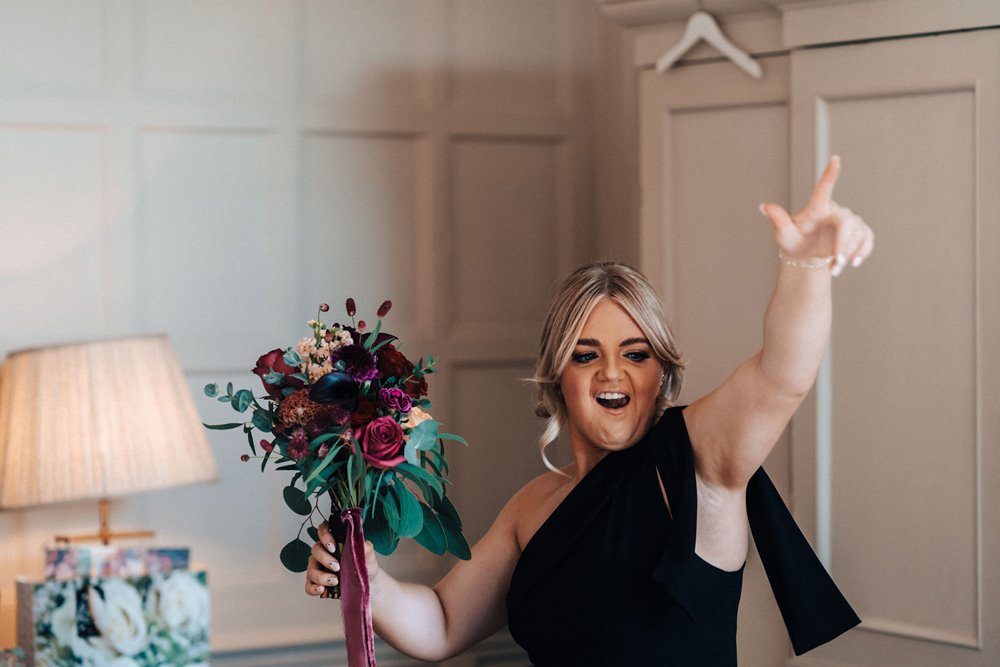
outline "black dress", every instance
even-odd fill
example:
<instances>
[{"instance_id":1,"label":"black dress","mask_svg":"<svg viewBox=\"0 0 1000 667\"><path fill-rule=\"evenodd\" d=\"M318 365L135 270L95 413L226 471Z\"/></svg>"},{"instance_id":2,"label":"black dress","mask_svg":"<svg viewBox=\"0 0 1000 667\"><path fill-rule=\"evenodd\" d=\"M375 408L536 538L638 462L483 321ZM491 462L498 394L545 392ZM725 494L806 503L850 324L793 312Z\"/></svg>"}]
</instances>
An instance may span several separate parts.
<instances>
[{"instance_id":1,"label":"black dress","mask_svg":"<svg viewBox=\"0 0 1000 667\"><path fill-rule=\"evenodd\" d=\"M736 664L736 623L743 571L727 572L710 565L694 553L697 504L693 455L680 407L670 408L640 442L626 450L607 454L566 497L526 545L512 575L507 597L508 625L513 636L538 666L731 666ZM829 641L860 622L808 544L766 474L760 468L747 486L747 512L752 534L797 655ZM656 477L659 469L674 517L668 512Z\"/></svg>"}]
</instances>

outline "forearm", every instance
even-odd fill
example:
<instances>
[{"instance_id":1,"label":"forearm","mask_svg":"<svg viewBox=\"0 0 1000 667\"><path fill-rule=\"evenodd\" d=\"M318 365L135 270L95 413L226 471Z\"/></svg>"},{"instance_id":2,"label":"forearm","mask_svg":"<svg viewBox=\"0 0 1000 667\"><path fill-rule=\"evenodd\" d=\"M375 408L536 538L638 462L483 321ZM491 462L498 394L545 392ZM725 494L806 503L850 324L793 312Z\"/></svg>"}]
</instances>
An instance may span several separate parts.
<instances>
[{"instance_id":1,"label":"forearm","mask_svg":"<svg viewBox=\"0 0 1000 667\"><path fill-rule=\"evenodd\" d=\"M759 369L769 382L780 391L793 395L804 395L813 385L829 339L832 318L831 273L827 268L799 268L780 261L775 288L765 314L763 344L759 357Z\"/></svg>"},{"instance_id":2,"label":"forearm","mask_svg":"<svg viewBox=\"0 0 1000 667\"><path fill-rule=\"evenodd\" d=\"M398 581L381 570L376 579L372 581L371 598L374 629L377 635L398 651L411 657L427 661L439 661L447 656L447 628L446 619L440 599L434 590L428 586Z\"/></svg>"}]
</instances>

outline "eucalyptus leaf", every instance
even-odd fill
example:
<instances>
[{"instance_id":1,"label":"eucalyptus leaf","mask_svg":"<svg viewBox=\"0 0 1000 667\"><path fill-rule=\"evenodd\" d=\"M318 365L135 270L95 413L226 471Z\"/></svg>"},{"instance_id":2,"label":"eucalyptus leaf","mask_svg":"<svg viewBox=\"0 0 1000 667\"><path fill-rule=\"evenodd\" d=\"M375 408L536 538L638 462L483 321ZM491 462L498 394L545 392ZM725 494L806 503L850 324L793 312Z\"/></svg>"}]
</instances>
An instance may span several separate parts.
<instances>
[{"instance_id":1,"label":"eucalyptus leaf","mask_svg":"<svg viewBox=\"0 0 1000 667\"><path fill-rule=\"evenodd\" d=\"M260 409L253 411L252 417L251 421L254 427L263 432L268 433L272 431L272 422L270 412Z\"/></svg>"},{"instance_id":2,"label":"eucalyptus leaf","mask_svg":"<svg viewBox=\"0 0 1000 667\"><path fill-rule=\"evenodd\" d=\"M304 572L308 566L308 562L311 552L311 548L307 543L297 538L284 546L280 553L280 558L283 565L289 570L296 573Z\"/></svg>"},{"instance_id":3,"label":"eucalyptus leaf","mask_svg":"<svg viewBox=\"0 0 1000 667\"><path fill-rule=\"evenodd\" d=\"M362 528L365 539L371 541L376 552L382 555L390 555L395 549L399 540L393 540L389 533L383 513L376 511L363 521Z\"/></svg>"},{"instance_id":4,"label":"eucalyptus leaf","mask_svg":"<svg viewBox=\"0 0 1000 667\"><path fill-rule=\"evenodd\" d=\"M244 412L253 402L253 395L249 390L241 389L232 396L231 403L234 409L240 412Z\"/></svg>"},{"instance_id":5,"label":"eucalyptus leaf","mask_svg":"<svg viewBox=\"0 0 1000 667\"><path fill-rule=\"evenodd\" d=\"M302 373L295 373L288 377L290 377L301 381L304 383L309 383L309 378L306 374Z\"/></svg>"},{"instance_id":6,"label":"eucalyptus leaf","mask_svg":"<svg viewBox=\"0 0 1000 667\"><path fill-rule=\"evenodd\" d=\"M460 436L454 434L446 433L439 433L437 438L444 439L453 440L458 442L468 447L468 442Z\"/></svg>"},{"instance_id":7,"label":"eucalyptus leaf","mask_svg":"<svg viewBox=\"0 0 1000 667\"><path fill-rule=\"evenodd\" d=\"M268 384L277 386L281 384L284 378L284 374L280 372L276 371L272 369L263 376L263 381Z\"/></svg>"},{"instance_id":8,"label":"eucalyptus leaf","mask_svg":"<svg viewBox=\"0 0 1000 667\"><path fill-rule=\"evenodd\" d=\"M433 491L435 495L439 498L444 494L443 486L439 479L417 466L405 462L398 465L395 469L397 473L402 474L415 481L422 482Z\"/></svg>"},{"instance_id":9,"label":"eucalyptus leaf","mask_svg":"<svg viewBox=\"0 0 1000 667\"><path fill-rule=\"evenodd\" d=\"M217 396L218 392L218 385L214 383L211 383L204 386L204 391L205 395L209 397L213 397Z\"/></svg>"},{"instance_id":10,"label":"eucalyptus leaf","mask_svg":"<svg viewBox=\"0 0 1000 667\"><path fill-rule=\"evenodd\" d=\"M292 367L297 367L302 363L302 359L298 352L291 348L288 348L283 355L283 359L286 364Z\"/></svg>"},{"instance_id":11,"label":"eucalyptus leaf","mask_svg":"<svg viewBox=\"0 0 1000 667\"><path fill-rule=\"evenodd\" d=\"M430 449L434 446L438 436L438 428L440 423L432 419L427 419L419 424L410 431L407 445L419 451L425 451Z\"/></svg>"},{"instance_id":12,"label":"eucalyptus leaf","mask_svg":"<svg viewBox=\"0 0 1000 667\"><path fill-rule=\"evenodd\" d=\"M228 382L227 385L227 395L231 396L234 392L234 386L232 382Z\"/></svg>"},{"instance_id":13,"label":"eucalyptus leaf","mask_svg":"<svg viewBox=\"0 0 1000 667\"><path fill-rule=\"evenodd\" d=\"M465 560L471 559L471 550L468 543L463 534L461 528L446 516L440 515L436 515L439 521L447 541L447 550L459 558Z\"/></svg>"},{"instance_id":14,"label":"eucalyptus leaf","mask_svg":"<svg viewBox=\"0 0 1000 667\"><path fill-rule=\"evenodd\" d=\"M226 430L236 428L244 425L242 423L235 423L213 424L203 424L204 427L211 430Z\"/></svg>"},{"instance_id":15,"label":"eucalyptus leaf","mask_svg":"<svg viewBox=\"0 0 1000 667\"><path fill-rule=\"evenodd\" d=\"M400 515L399 501L394 493L388 493L383 498L382 506L385 516L388 529L390 535L399 535Z\"/></svg>"},{"instance_id":16,"label":"eucalyptus leaf","mask_svg":"<svg viewBox=\"0 0 1000 667\"><path fill-rule=\"evenodd\" d=\"M431 509L424 504L420 503L423 519L423 523L422 530L415 536L415 540L422 546L436 555L443 555L447 549L448 541L440 521Z\"/></svg>"},{"instance_id":17,"label":"eucalyptus leaf","mask_svg":"<svg viewBox=\"0 0 1000 667\"><path fill-rule=\"evenodd\" d=\"M452 521L460 528L463 526L462 521L457 510L447 496L444 496L435 507L439 514L450 519Z\"/></svg>"},{"instance_id":18,"label":"eucalyptus leaf","mask_svg":"<svg viewBox=\"0 0 1000 667\"><path fill-rule=\"evenodd\" d=\"M314 542L319 542L319 536L317 528L311 526L307 527L307 533L310 538Z\"/></svg>"},{"instance_id":19,"label":"eucalyptus leaf","mask_svg":"<svg viewBox=\"0 0 1000 667\"><path fill-rule=\"evenodd\" d=\"M400 509L400 520L397 532L398 537L415 537L423 528L423 515L419 502L403 484L397 483L391 487L399 503Z\"/></svg>"},{"instance_id":20,"label":"eucalyptus leaf","mask_svg":"<svg viewBox=\"0 0 1000 667\"><path fill-rule=\"evenodd\" d=\"M309 501L306 497L303 491L293 486L286 486L283 490L283 496L286 503L292 511L303 516L307 516L312 512L312 507Z\"/></svg>"},{"instance_id":21,"label":"eucalyptus leaf","mask_svg":"<svg viewBox=\"0 0 1000 667\"><path fill-rule=\"evenodd\" d=\"M263 473L266 467L266 465L271 455L271 452L266 452L261 462L261 472ZM292 483L294 484L294 480Z\"/></svg>"}]
</instances>

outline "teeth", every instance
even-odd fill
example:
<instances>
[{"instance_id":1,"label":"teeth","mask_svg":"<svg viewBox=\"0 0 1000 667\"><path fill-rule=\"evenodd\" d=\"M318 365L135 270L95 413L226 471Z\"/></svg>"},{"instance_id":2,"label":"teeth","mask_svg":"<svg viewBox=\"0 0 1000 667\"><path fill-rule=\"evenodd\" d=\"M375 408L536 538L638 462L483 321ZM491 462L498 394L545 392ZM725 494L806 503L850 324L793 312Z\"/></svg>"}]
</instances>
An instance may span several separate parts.
<instances>
[{"instance_id":1,"label":"teeth","mask_svg":"<svg viewBox=\"0 0 1000 667\"><path fill-rule=\"evenodd\" d=\"M627 396L623 393L617 392L602 392L598 394L597 398L608 400L616 400L623 399Z\"/></svg>"}]
</instances>

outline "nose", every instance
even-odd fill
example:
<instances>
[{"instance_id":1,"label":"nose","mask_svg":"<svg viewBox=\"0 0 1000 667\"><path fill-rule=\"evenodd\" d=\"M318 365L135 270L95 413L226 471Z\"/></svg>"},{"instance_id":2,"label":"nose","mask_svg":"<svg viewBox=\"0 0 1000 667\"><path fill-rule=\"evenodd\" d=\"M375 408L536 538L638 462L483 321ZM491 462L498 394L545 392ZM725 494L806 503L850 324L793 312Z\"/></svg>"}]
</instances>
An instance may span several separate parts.
<instances>
[{"instance_id":1,"label":"nose","mask_svg":"<svg viewBox=\"0 0 1000 667\"><path fill-rule=\"evenodd\" d=\"M622 378L622 369L619 360L613 355L606 355L599 369L599 379L606 381L614 381Z\"/></svg>"}]
</instances>

